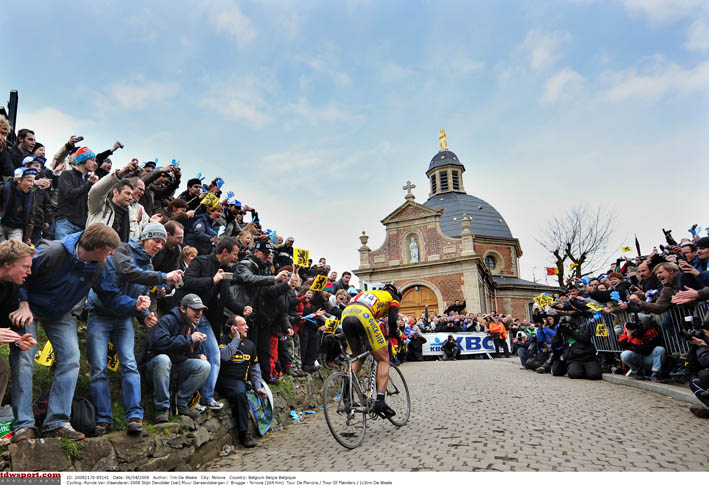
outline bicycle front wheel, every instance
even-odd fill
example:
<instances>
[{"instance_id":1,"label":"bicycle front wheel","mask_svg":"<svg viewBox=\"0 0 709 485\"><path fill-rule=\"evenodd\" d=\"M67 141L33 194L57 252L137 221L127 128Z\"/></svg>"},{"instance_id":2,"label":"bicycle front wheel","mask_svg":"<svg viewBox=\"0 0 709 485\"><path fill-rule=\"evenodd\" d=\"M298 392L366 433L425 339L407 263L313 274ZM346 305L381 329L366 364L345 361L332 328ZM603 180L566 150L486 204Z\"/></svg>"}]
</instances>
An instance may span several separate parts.
<instances>
[{"instance_id":1,"label":"bicycle front wheel","mask_svg":"<svg viewBox=\"0 0 709 485\"><path fill-rule=\"evenodd\" d=\"M408 387L403 375L397 366L390 365L386 393L386 402L396 413L393 417L388 418L391 423L399 427L404 426L409 420L411 409L411 402Z\"/></svg>"},{"instance_id":2,"label":"bicycle front wheel","mask_svg":"<svg viewBox=\"0 0 709 485\"><path fill-rule=\"evenodd\" d=\"M323 409L328 427L335 439L343 446L349 449L353 449L359 446L364 439L366 428L366 406L362 407L354 389L350 390L346 378L347 374L340 372L335 372L330 375L323 386L322 395ZM354 400L352 394L356 395Z\"/></svg>"}]
</instances>

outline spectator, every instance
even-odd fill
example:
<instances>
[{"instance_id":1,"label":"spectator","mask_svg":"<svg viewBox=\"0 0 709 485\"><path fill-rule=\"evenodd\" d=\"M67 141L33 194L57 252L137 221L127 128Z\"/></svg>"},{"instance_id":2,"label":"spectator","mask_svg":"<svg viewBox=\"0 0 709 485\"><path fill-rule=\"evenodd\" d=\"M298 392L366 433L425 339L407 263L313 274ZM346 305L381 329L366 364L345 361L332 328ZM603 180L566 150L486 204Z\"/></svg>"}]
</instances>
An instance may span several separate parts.
<instances>
[{"instance_id":1,"label":"spectator","mask_svg":"<svg viewBox=\"0 0 709 485\"><path fill-rule=\"evenodd\" d=\"M195 210L199 207L203 194L201 193L202 187L201 181L197 178L194 178L187 181L187 189L179 195L179 198L186 202L188 206L188 210Z\"/></svg>"},{"instance_id":2,"label":"spectator","mask_svg":"<svg viewBox=\"0 0 709 485\"><path fill-rule=\"evenodd\" d=\"M417 332L413 332L409 337L409 341L407 345L408 353L407 360L412 361L423 361L423 344L427 342L427 339Z\"/></svg>"},{"instance_id":3,"label":"spectator","mask_svg":"<svg viewBox=\"0 0 709 485\"><path fill-rule=\"evenodd\" d=\"M129 206L130 234L129 238L134 238L138 239L144 228L150 221L150 219L142 205L138 202L144 193L145 189L145 183L138 177L133 177L128 180L134 185L133 194L133 199Z\"/></svg>"},{"instance_id":4,"label":"spectator","mask_svg":"<svg viewBox=\"0 0 709 485\"><path fill-rule=\"evenodd\" d=\"M8 152L10 156L14 170L22 167L22 162L26 157L31 155L35 144L35 132L29 129L20 129L17 134L17 145L8 149Z\"/></svg>"},{"instance_id":5,"label":"spectator","mask_svg":"<svg viewBox=\"0 0 709 485\"><path fill-rule=\"evenodd\" d=\"M461 313L466 307L466 303L464 300L461 304L460 300L456 299L454 303L455 304L450 305L446 308L445 313Z\"/></svg>"},{"instance_id":6,"label":"spectator","mask_svg":"<svg viewBox=\"0 0 709 485\"><path fill-rule=\"evenodd\" d=\"M625 324L623 333L618 340L624 350L621 354L621 359L631 370L637 379L642 379L646 370L651 370L651 381L659 381L659 373L664 364L666 352L665 348L660 345L660 332L654 324L654 319L650 314L640 313L637 317L637 323L632 320Z\"/></svg>"},{"instance_id":7,"label":"spectator","mask_svg":"<svg viewBox=\"0 0 709 485\"><path fill-rule=\"evenodd\" d=\"M151 259L162 247L167 237L164 227L157 223L149 223L144 230L140 241L132 240L128 243L122 243L107 261L106 274L99 288L90 292L88 300L87 351L91 366L90 397L96 408L97 418L96 430L98 435L106 433L113 420L108 379L106 373L108 344L110 339L115 349L120 363L122 378L122 393L127 432L131 434L142 433L143 410L140 404L141 398L140 376L134 354L134 333L132 317L138 317L149 329L157 323L157 317L148 311L150 300L147 294L150 287L170 281L174 282L180 279L182 272L178 271L167 274L153 271ZM125 302L122 308L108 307L98 297L106 291L123 295Z\"/></svg>"},{"instance_id":8,"label":"spectator","mask_svg":"<svg viewBox=\"0 0 709 485\"><path fill-rule=\"evenodd\" d=\"M157 211L156 203L163 199L171 197L179 186L181 177L180 168L172 164L167 166L150 172L146 172L145 167L141 178L146 186L145 194L138 200L145 209L148 216L150 217Z\"/></svg>"},{"instance_id":9,"label":"spectator","mask_svg":"<svg viewBox=\"0 0 709 485\"><path fill-rule=\"evenodd\" d=\"M182 249L181 258L182 256L182 261L181 265L184 265L185 267L189 267L190 263L197 257L198 253L196 249L190 246L186 246Z\"/></svg>"},{"instance_id":10,"label":"spectator","mask_svg":"<svg viewBox=\"0 0 709 485\"><path fill-rule=\"evenodd\" d=\"M130 239L130 224L129 207L133 199L133 191L135 187L130 181L122 177L134 171L137 166L137 160L134 160L120 170L106 176L92 186L88 194L88 209L87 224L98 222L103 223L114 229L124 243Z\"/></svg>"},{"instance_id":11,"label":"spectator","mask_svg":"<svg viewBox=\"0 0 709 485\"><path fill-rule=\"evenodd\" d=\"M663 286L659 296L655 303L640 300L638 296L634 294L629 296L629 302L631 305L631 311L635 311L635 307L641 311L649 311L656 314L662 313L668 310L671 305L672 296L679 291L680 285L680 272L678 266L674 263L664 262L659 264L654 268L654 272ZM620 307L626 310L629 306L621 302Z\"/></svg>"},{"instance_id":12,"label":"spectator","mask_svg":"<svg viewBox=\"0 0 709 485\"><path fill-rule=\"evenodd\" d=\"M177 413L195 419L200 415L199 411L190 409L188 403L194 393L207 379L210 373L210 365L202 349L202 344L208 336L196 330L198 326L209 326L202 312L207 308L196 294L187 294L181 299L180 306L174 308L160 319L152 331L148 333L150 359L147 365L147 372L152 380L154 392L154 400L156 412L155 424L169 421L170 391L171 372L177 377Z\"/></svg>"},{"instance_id":13,"label":"spectator","mask_svg":"<svg viewBox=\"0 0 709 485\"><path fill-rule=\"evenodd\" d=\"M13 176L15 168L13 164L12 159L9 153L10 149L7 144L7 138L10 133L12 128L9 122L4 116L0 115L0 175L3 179L8 178Z\"/></svg>"},{"instance_id":14,"label":"spectator","mask_svg":"<svg viewBox=\"0 0 709 485\"><path fill-rule=\"evenodd\" d=\"M241 444L248 448L255 447L256 443L248 429L249 405L246 396L246 377L250 379L253 389L262 397L268 396L261 383L262 380L257 358L256 345L246 337L249 327L243 317L237 315L233 317L230 333L222 336L220 346L221 369L219 374L218 387L219 392L231 403L233 416L236 420Z\"/></svg>"},{"instance_id":15,"label":"spectator","mask_svg":"<svg viewBox=\"0 0 709 485\"><path fill-rule=\"evenodd\" d=\"M56 220L55 238L61 240L66 236L84 229L88 214L88 194L93 185L99 180L98 176L92 173L97 169L96 156L88 147L82 147L76 153L74 159L77 165L69 170L63 171L59 177L58 186L58 202L55 214Z\"/></svg>"},{"instance_id":16,"label":"spectator","mask_svg":"<svg viewBox=\"0 0 709 485\"><path fill-rule=\"evenodd\" d=\"M568 376L572 379L582 379L597 380L601 379L601 368L599 363L596 359L596 350L591 341L591 329L588 322L572 323L565 322L559 324L559 329L555 338L559 340L563 339L564 343L564 359L568 364ZM553 342L553 346L557 347L556 342Z\"/></svg>"},{"instance_id":17,"label":"spectator","mask_svg":"<svg viewBox=\"0 0 709 485\"><path fill-rule=\"evenodd\" d=\"M507 340L507 331L499 316L497 315L493 315L489 322L488 330L493 339L495 347L495 352L494 357L499 357L499 350L501 346L504 351L504 356L509 359L510 355Z\"/></svg>"},{"instance_id":18,"label":"spectator","mask_svg":"<svg viewBox=\"0 0 709 485\"><path fill-rule=\"evenodd\" d=\"M443 352L443 360L457 360L460 355L460 349L456 340L453 335L448 335L447 340L442 344L441 349Z\"/></svg>"},{"instance_id":19,"label":"spectator","mask_svg":"<svg viewBox=\"0 0 709 485\"><path fill-rule=\"evenodd\" d=\"M348 271L344 271L346 272L343 272L341 277L338 281L333 284L335 291L342 290L348 291L349 287L350 287L349 283L351 278L351 273Z\"/></svg>"},{"instance_id":20,"label":"spectator","mask_svg":"<svg viewBox=\"0 0 709 485\"><path fill-rule=\"evenodd\" d=\"M9 314L17 310L19 303L19 285L23 284L31 272L32 258L36 251L20 241L11 240L0 243L0 304L2 308L0 315L0 343L10 343L10 353L27 352L33 349L36 345L36 341L31 333L20 334L10 328L11 324ZM4 396L10 372L10 368L6 360L0 357L0 400ZM22 440L18 437L15 441ZM29 436L24 435L24 439Z\"/></svg>"},{"instance_id":21,"label":"spectator","mask_svg":"<svg viewBox=\"0 0 709 485\"><path fill-rule=\"evenodd\" d=\"M86 435L73 429L70 423L71 404L79 371L79 352L76 320L72 317L71 308L88 295L90 288L99 288L102 282L106 259L120 243L118 236L112 228L100 223L91 224L85 231L69 235L63 241L42 241L33 260L32 273L20 290L20 308L11 315L13 323L36 336L33 321L41 321L54 350L56 361L56 369L49 396L47 415L44 422L45 436L82 440ZM11 359L13 392L14 428L18 433L33 437L34 418L32 410L32 385L33 363L32 356L24 352ZM103 292L102 297L111 308L115 304L107 298L119 299L120 295Z\"/></svg>"},{"instance_id":22,"label":"spectator","mask_svg":"<svg viewBox=\"0 0 709 485\"><path fill-rule=\"evenodd\" d=\"M25 242L31 237L30 223L36 210L35 205L35 195L32 189L35 179L38 174L37 169L21 167L15 170L14 179L0 185L0 242L9 239L19 240Z\"/></svg>"}]
</instances>

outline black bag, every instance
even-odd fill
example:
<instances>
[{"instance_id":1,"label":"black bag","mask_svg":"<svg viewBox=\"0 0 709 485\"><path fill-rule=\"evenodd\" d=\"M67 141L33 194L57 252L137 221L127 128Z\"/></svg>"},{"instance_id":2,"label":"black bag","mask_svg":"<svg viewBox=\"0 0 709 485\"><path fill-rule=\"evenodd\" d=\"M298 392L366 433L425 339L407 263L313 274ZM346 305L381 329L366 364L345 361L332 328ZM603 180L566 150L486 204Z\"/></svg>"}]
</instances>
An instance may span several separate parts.
<instances>
[{"instance_id":1,"label":"black bag","mask_svg":"<svg viewBox=\"0 0 709 485\"><path fill-rule=\"evenodd\" d=\"M81 397L74 397L72 401L70 422L73 428L78 431L83 433L87 436L94 436L96 425L96 413L95 406L88 399Z\"/></svg>"}]
</instances>

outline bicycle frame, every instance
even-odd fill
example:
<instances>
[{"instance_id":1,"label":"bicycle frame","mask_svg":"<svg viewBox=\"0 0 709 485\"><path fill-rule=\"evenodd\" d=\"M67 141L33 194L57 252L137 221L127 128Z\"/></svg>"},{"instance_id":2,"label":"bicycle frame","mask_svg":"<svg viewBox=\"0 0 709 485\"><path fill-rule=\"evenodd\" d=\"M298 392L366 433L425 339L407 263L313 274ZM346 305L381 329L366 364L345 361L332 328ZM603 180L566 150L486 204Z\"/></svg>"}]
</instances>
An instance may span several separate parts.
<instances>
[{"instance_id":1,"label":"bicycle frame","mask_svg":"<svg viewBox=\"0 0 709 485\"><path fill-rule=\"evenodd\" d=\"M349 377L349 395L354 396L354 390L365 407L352 406L355 412L365 412L373 415L373 404L376 397L376 380L378 364L369 350L364 352L354 357L347 357L347 368L346 372ZM366 358L371 364L371 369L368 377L366 393L362 387L352 367L354 362Z\"/></svg>"}]
</instances>

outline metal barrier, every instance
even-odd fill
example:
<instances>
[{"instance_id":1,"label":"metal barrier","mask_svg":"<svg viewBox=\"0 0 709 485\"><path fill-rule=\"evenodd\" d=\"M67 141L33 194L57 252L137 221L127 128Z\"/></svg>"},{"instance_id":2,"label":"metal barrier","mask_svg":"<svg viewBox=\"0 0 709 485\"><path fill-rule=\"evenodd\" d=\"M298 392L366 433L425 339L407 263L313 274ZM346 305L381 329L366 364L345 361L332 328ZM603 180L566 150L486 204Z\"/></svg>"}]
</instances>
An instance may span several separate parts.
<instances>
[{"instance_id":1,"label":"metal barrier","mask_svg":"<svg viewBox=\"0 0 709 485\"><path fill-rule=\"evenodd\" d=\"M685 318L690 316L704 320L709 312L709 303L703 302L691 308L673 306L668 312L654 316L662 337L662 345L669 354L682 354L689 352L689 345L682 335L685 328ZM593 343L598 353L605 352L614 352L618 353L623 351L618 341L618 337L622 335L623 329L628 319L628 312L616 312L609 314L604 314L602 318L597 320L592 317L587 317L580 322L589 325L591 330Z\"/></svg>"}]
</instances>

